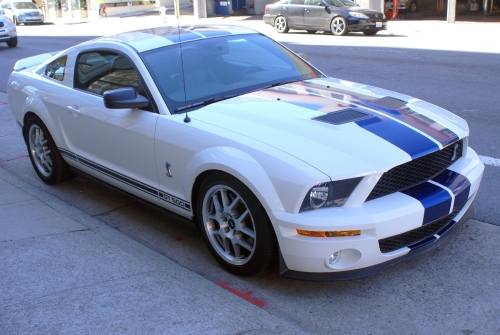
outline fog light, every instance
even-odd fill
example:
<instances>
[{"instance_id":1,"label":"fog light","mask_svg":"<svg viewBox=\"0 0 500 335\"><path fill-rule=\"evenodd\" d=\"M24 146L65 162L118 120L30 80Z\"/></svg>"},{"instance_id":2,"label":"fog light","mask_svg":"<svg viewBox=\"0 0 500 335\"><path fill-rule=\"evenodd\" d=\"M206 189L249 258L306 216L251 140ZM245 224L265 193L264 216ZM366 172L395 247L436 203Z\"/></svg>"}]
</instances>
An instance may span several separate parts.
<instances>
[{"instance_id":1,"label":"fog light","mask_svg":"<svg viewBox=\"0 0 500 335\"><path fill-rule=\"evenodd\" d=\"M341 251L337 251L335 252L330 256L328 261L329 265L333 265L334 264L339 260L341 253Z\"/></svg>"}]
</instances>

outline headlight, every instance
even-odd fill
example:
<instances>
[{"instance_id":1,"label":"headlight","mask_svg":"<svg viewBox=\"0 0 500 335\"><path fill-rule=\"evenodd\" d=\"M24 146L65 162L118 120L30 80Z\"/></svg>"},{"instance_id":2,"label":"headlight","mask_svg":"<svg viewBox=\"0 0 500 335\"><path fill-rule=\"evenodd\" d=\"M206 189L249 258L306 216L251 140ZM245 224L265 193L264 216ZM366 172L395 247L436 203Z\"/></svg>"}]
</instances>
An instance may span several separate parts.
<instances>
[{"instance_id":1,"label":"headlight","mask_svg":"<svg viewBox=\"0 0 500 335\"><path fill-rule=\"evenodd\" d=\"M358 12L349 12L350 15L357 18L365 19L369 19L370 18L366 15Z\"/></svg>"},{"instance_id":2,"label":"headlight","mask_svg":"<svg viewBox=\"0 0 500 335\"><path fill-rule=\"evenodd\" d=\"M361 176L357 178L347 179L338 181L321 183L314 186L310 189L303 201L300 211L301 212L315 209L331 207L341 207L347 200L362 178Z\"/></svg>"},{"instance_id":3,"label":"headlight","mask_svg":"<svg viewBox=\"0 0 500 335\"><path fill-rule=\"evenodd\" d=\"M13 21L9 18L8 18L3 21L4 25L4 26L8 26L13 25Z\"/></svg>"}]
</instances>

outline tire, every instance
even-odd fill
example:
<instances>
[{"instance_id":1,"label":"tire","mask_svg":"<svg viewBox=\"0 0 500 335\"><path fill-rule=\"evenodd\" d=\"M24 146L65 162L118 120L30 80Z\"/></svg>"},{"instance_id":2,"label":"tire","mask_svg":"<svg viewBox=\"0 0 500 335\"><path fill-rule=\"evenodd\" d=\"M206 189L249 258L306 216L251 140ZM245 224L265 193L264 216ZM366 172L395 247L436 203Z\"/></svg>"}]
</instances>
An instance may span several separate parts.
<instances>
[{"instance_id":1,"label":"tire","mask_svg":"<svg viewBox=\"0 0 500 335\"><path fill-rule=\"evenodd\" d=\"M20 24L16 16L13 16L13 21L16 26L20 26L18 25Z\"/></svg>"},{"instance_id":2,"label":"tire","mask_svg":"<svg viewBox=\"0 0 500 335\"><path fill-rule=\"evenodd\" d=\"M263 207L253 193L242 183L232 176L222 173L216 173L205 179L201 185L196 204L196 215L198 227L211 253L221 266L232 273L241 276L254 276L263 272L276 262L278 257L277 240L271 223Z\"/></svg>"},{"instance_id":3,"label":"tire","mask_svg":"<svg viewBox=\"0 0 500 335\"><path fill-rule=\"evenodd\" d=\"M368 36L372 36L376 35L378 31L363 31L363 34Z\"/></svg>"},{"instance_id":4,"label":"tire","mask_svg":"<svg viewBox=\"0 0 500 335\"><path fill-rule=\"evenodd\" d=\"M409 8L409 12L414 13L418 12L418 6L416 1L412 1L410 4Z\"/></svg>"},{"instance_id":5,"label":"tire","mask_svg":"<svg viewBox=\"0 0 500 335\"><path fill-rule=\"evenodd\" d=\"M318 31L316 30L307 30L307 33L310 34L314 34Z\"/></svg>"},{"instance_id":6,"label":"tire","mask_svg":"<svg viewBox=\"0 0 500 335\"><path fill-rule=\"evenodd\" d=\"M412 13L408 12L410 13L405 13L405 19L408 20L420 20L424 17L423 16L421 12Z\"/></svg>"},{"instance_id":7,"label":"tire","mask_svg":"<svg viewBox=\"0 0 500 335\"><path fill-rule=\"evenodd\" d=\"M32 116L26 121L25 131L25 135L29 156L32 164L39 177L47 184L57 184L70 178L70 174L69 167L62 157L55 143L46 127L40 119L36 116Z\"/></svg>"},{"instance_id":8,"label":"tire","mask_svg":"<svg viewBox=\"0 0 500 335\"><path fill-rule=\"evenodd\" d=\"M346 20L342 17L340 16L336 16L338 17L334 17L331 23L331 31L334 35L339 36L343 36L347 34L349 30L348 27Z\"/></svg>"},{"instance_id":9,"label":"tire","mask_svg":"<svg viewBox=\"0 0 500 335\"><path fill-rule=\"evenodd\" d=\"M6 42L8 46L8 47L12 48L16 47L18 43L18 39L17 36L13 38L12 38L8 41Z\"/></svg>"},{"instance_id":10,"label":"tire","mask_svg":"<svg viewBox=\"0 0 500 335\"><path fill-rule=\"evenodd\" d=\"M279 16L275 18L274 24L275 28L278 33L286 33L289 31L289 27L286 18L283 16Z\"/></svg>"}]
</instances>

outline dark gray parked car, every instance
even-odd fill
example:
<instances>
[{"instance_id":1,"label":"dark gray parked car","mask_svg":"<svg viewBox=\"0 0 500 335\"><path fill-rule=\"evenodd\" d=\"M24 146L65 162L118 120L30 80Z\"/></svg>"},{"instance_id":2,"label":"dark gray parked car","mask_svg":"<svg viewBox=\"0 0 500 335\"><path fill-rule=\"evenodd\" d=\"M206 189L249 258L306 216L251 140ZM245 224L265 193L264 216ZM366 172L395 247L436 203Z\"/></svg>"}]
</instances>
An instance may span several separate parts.
<instances>
[{"instance_id":1,"label":"dark gray parked car","mask_svg":"<svg viewBox=\"0 0 500 335\"><path fill-rule=\"evenodd\" d=\"M387 29L387 21L384 13L368 8L361 8L355 3L349 0L282 0L274 4L266 5L263 19L265 23L273 25L278 32L285 33L292 29L307 30L310 34L319 31L330 31L335 35L344 35L350 32L362 32L366 35L375 35L378 31Z\"/></svg>"}]
</instances>

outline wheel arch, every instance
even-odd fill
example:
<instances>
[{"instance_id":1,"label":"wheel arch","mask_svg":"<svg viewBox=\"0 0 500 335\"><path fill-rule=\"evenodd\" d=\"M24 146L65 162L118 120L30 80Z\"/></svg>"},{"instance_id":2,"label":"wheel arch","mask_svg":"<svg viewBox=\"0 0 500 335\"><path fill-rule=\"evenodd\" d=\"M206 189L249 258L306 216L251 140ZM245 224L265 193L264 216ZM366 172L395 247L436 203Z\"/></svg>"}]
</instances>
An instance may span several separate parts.
<instances>
[{"instance_id":1,"label":"wheel arch","mask_svg":"<svg viewBox=\"0 0 500 335\"><path fill-rule=\"evenodd\" d=\"M197 198L200 185L207 177L215 173L225 173L237 179L245 185L257 198L266 211L284 211L284 207L278 194L271 180L262 166L252 157L248 154L236 148L224 147L217 147L204 150L196 154L190 161L186 167L183 179L183 187L186 195L186 199L191 199L192 207L194 212L197 205Z\"/></svg>"},{"instance_id":2,"label":"wheel arch","mask_svg":"<svg viewBox=\"0 0 500 335\"><path fill-rule=\"evenodd\" d=\"M25 129L28 118L34 116L40 119L44 124L47 128L56 145L61 144L59 133L57 130L57 127L53 119L51 118L48 110L39 97L35 94L32 94L26 98L22 107L22 122L23 136L25 133Z\"/></svg>"}]
</instances>

